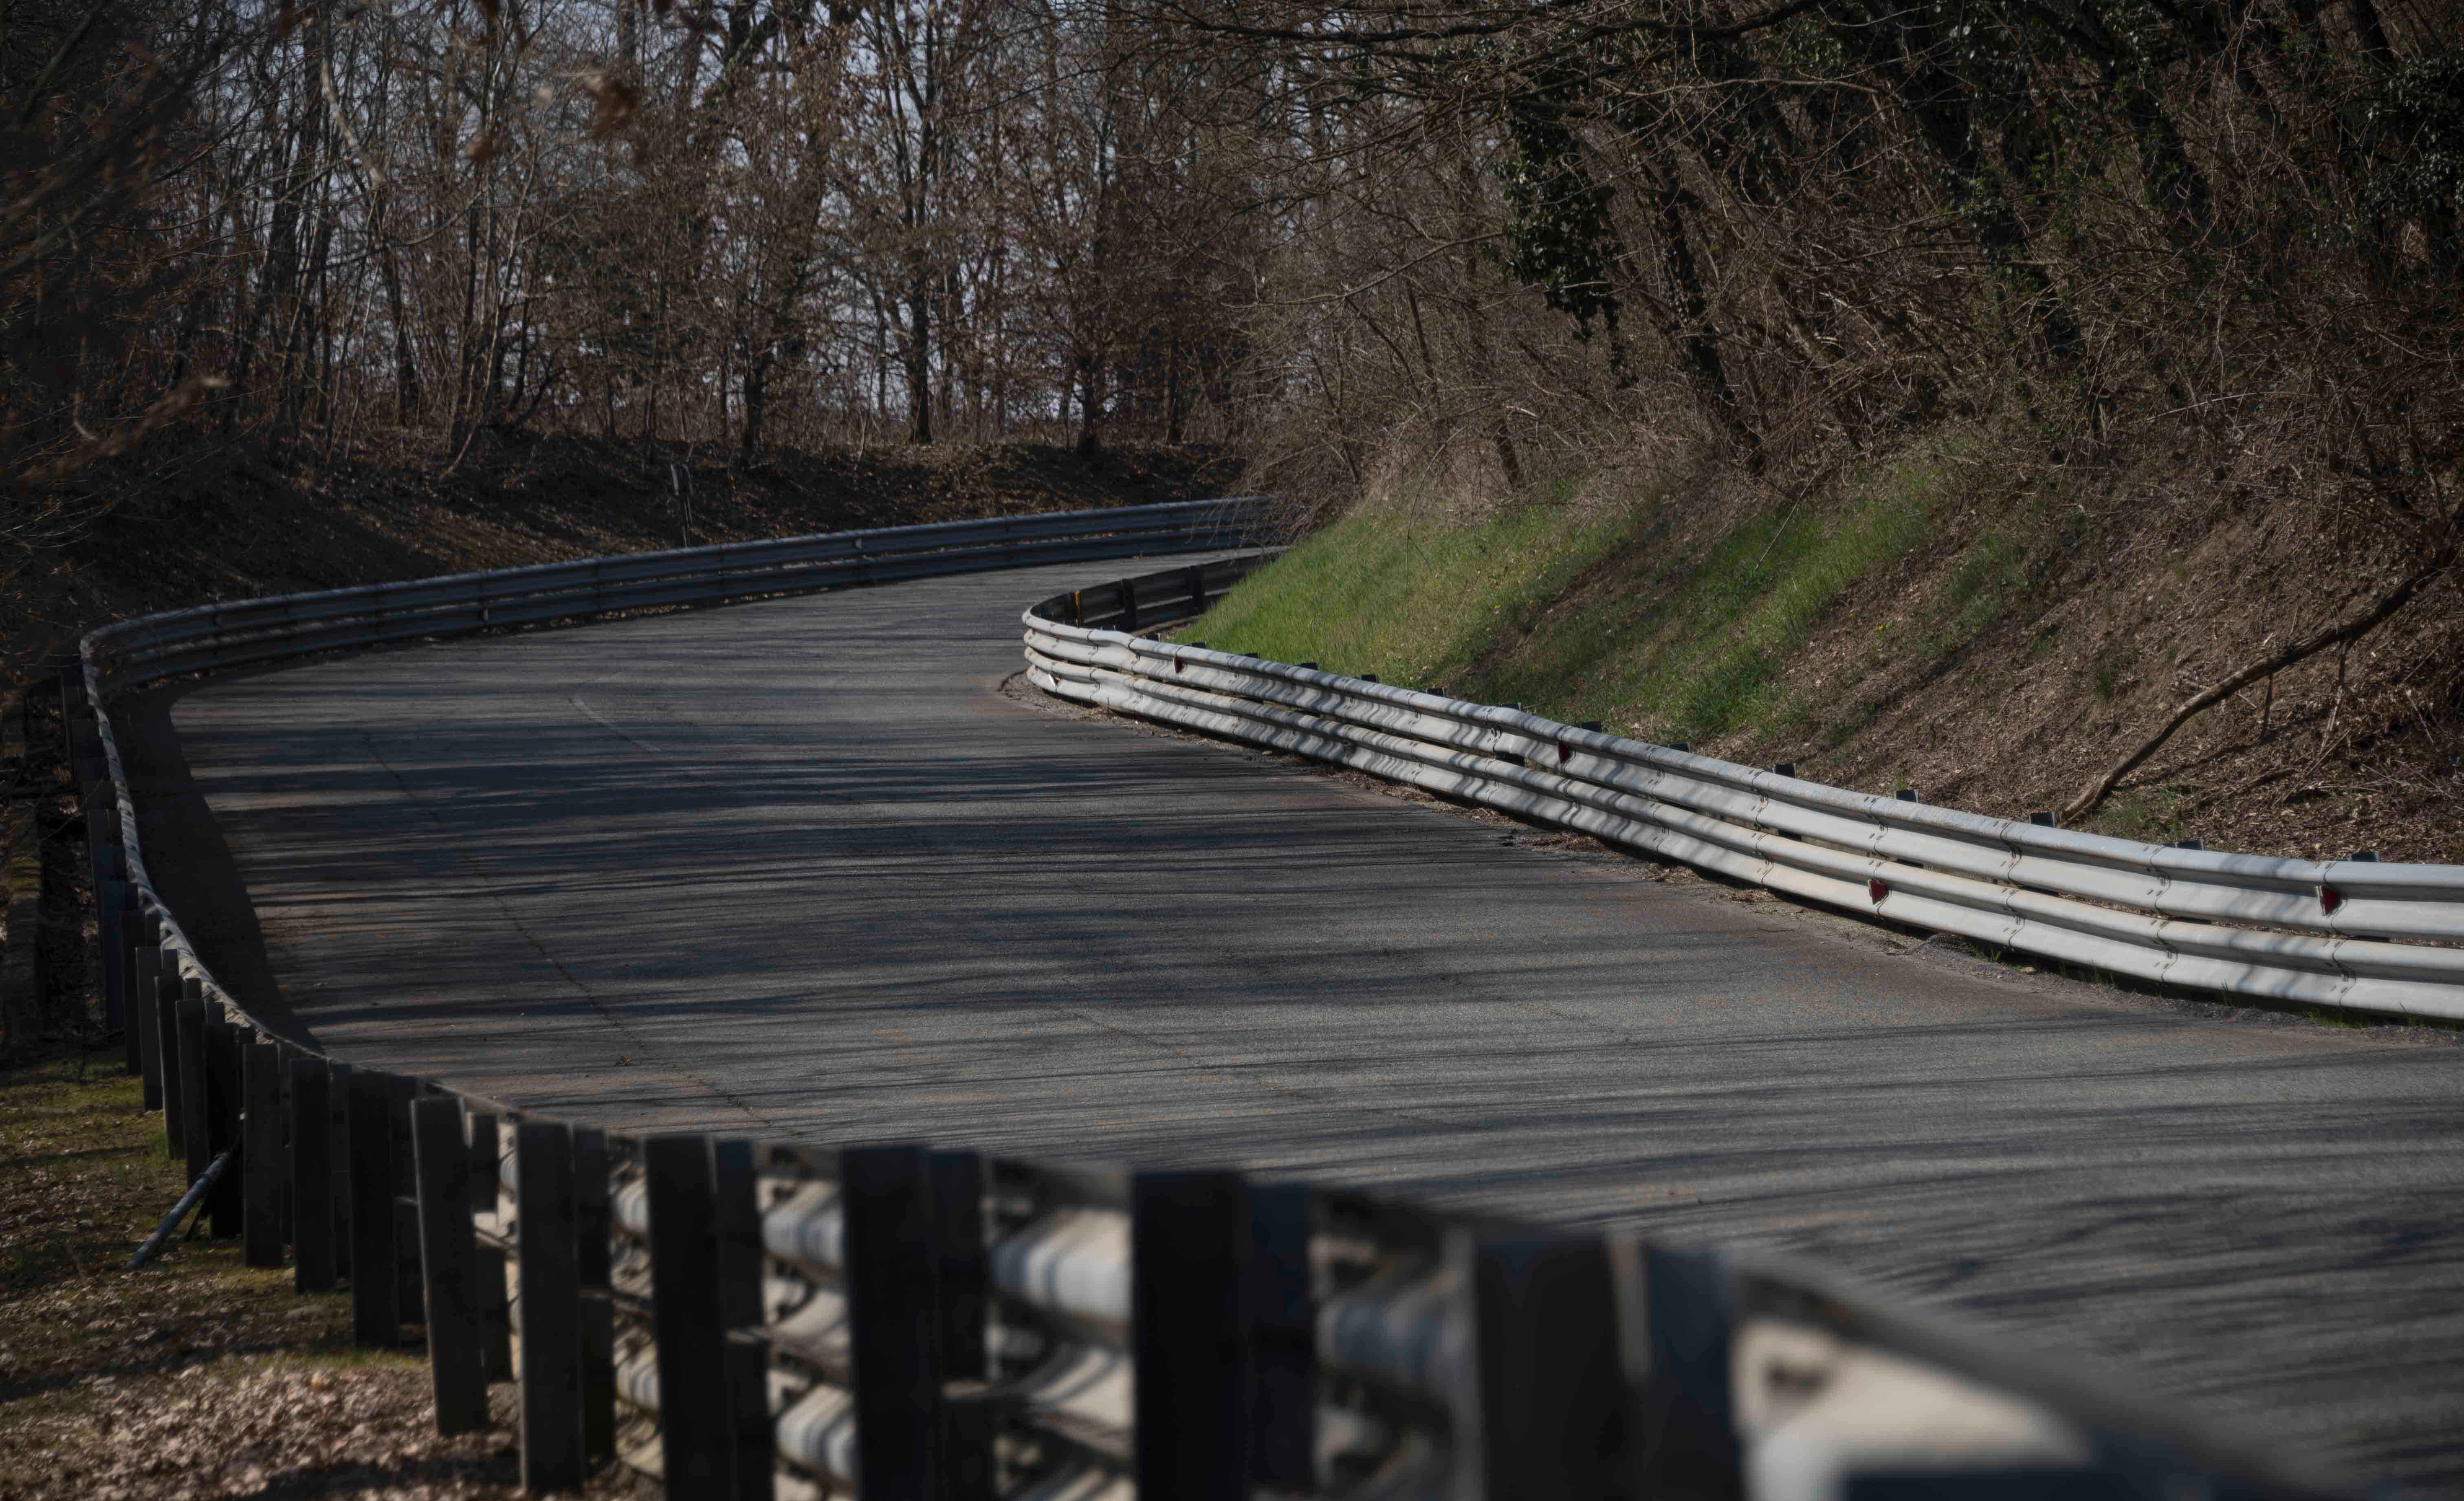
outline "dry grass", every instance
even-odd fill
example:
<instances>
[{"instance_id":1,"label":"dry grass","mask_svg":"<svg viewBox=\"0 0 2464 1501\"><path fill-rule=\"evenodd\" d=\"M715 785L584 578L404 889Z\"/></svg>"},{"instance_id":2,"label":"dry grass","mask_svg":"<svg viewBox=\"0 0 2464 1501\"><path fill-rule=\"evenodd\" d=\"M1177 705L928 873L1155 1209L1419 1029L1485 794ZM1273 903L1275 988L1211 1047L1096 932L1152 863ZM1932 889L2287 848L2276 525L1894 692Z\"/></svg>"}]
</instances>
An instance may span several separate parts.
<instances>
[{"instance_id":1,"label":"dry grass","mask_svg":"<svg viewBox=\"0 0 2464 1501\"><path fill-rule=\"evenodd\" d=\"M2023 426L1976 423L1936 430L1838 473L1752 477L1702 462L1530 489L1503 509L1471 507L1446 478L1375 498L1237 593L1186 634L1221 645L1505 703L1754 764L1794 763L1802 775L1872 792L1916 787L1927 800L2007 816L2056 807L2187 698L2271 645L2338 616L2402 564L2389 548L2338 531L2332 506L2254 498L2163 452L2048 453ZM2386 859L2464 861L2464 598L2451 576L2339 663L2332 652L2277 675L2200 717L2125 781L2091 826L2131 838L2319 859L2372 848Z\"/></svg>"},{"instance_id":2,"label":"dry grass","mask_svg":"<svg viewBox=\"0 0 2464 1501\"><path fill-rule=\"evenodd\" d=\"M243 1268L235 1242L180 1240L137 1273L121 1268L181 1189L180 1169L163 1154L158 1117L144 1113L134 1080L58 1055L0 1072L0 1501L40 1498L509 1497L519 1493L511 1387L497 1387L494 1427L450 1440L435 1436L425 1358L416 1347L372 1354L350 1347L346 1295L296 1295L290 1272ZM593 1494L636 1494L630 1478L617 1473L594 1481Z\"/></svg>"}]
</instances>

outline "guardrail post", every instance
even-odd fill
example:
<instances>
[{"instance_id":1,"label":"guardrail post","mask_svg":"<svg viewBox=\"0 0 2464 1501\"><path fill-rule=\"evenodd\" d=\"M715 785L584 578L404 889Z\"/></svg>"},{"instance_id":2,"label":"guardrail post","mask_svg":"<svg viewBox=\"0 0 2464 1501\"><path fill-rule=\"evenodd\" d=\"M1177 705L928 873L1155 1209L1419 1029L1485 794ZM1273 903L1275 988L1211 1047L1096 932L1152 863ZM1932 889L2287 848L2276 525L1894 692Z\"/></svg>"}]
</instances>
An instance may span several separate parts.
<instances>
[{"instance_id":1,"label":"guardrail post","mask_svg":"<svg viewBox=\"0 0 2464 1501\"><path fill-rule=\"evenodd\" d=\"M945 1395L955 1383L980 1383L987 1378L987 1327L990 1310L990 1276L984 1215L984 1173L981 1156L972 1151L938 1150L928 1153L935 1303L940 1330L939 1371ZM937 1455L941 1501L991 1501L996 1492L993 1412L979 1403L945 1401Z\"/></svg>"},{"instance_id":2,"label":"guardrail post","mask_svg":"<svg viewBox=\"0 0 2464 1501\"><path fill-rule=\"evenodd\" d=\"M1726 1261L1715 1252L1647 1247L1622 1236L1608 1247L1616 1277L1620 1357L1629 1402L1627 1491L1639 1495L1735 1496L1742 1489L1740 1449L1733 1419L1732 1360L1734 1300Z\"/></svg>"},{"instance_id":3,"label":"guardrail post","mask_svg":"<svg viewBox=\"0 0 2464 1501\"><path fill-rule=\"evenodd\" d=\"M584 1464L593 1471L615 1458L614 1303L612 1298L610 1163L605 1131L577 1127L572 1131L575 1193L577 1281L581 1289L581 1418Z\"/></svg>"},{"instance_id":4,"label":"guardrail post","mask_svg":"<svg viewBox=\"0 0 2464 1501\"><path fill-rule=\"evenodd\" d=\"M295 1291L303 1294L331 1292L337 1281L334 1251L336 1227L332 1190L332 1145L330 1082L326 1063L318 1057L290 1060L295 1268Z\"/></svg>"},{"instance_id":5,"label":"guardrail post","mask_svg":"<svg viewBox=\"0 0 2464 1501\"><path fill-rule=\"evenodd\" d=\"M1304 1494L1315 1488L1316 1335L1309 1252L1312 1194L1305 1184L1278 1184L1248 1186L1249 1230L1245 1271L1250 1343L1250 1481L1260 1489Z\"/></svg>"},{"instance_id":6,"label":"guardrail post","mask_svg":"<svg viewBox=\"0 0 2464 1501\"><path fill-rule=\"evenodd\" d=\"M204 1033L207 1088L209 1150L212 1156L241 1146L242 1090L241 1070L241 1027L209 1017ZM207 1203L212 1235L219 1239L241 1235L244 1228L243 1182L251 1167L242 1149L241 1159L226 1171L209 1191Z\"/></svg>"},{"instance_id":7,"label":"guardrail post","mask_svg":"<svg viewBox=\"0 0 2464 1501\"><path fill-rule=\"evenodd\" d=\"M1119 618L1115 627L1124 632L1134 632L1139 629L1139 619L1133 580L1125 577L1119 580L1116 585L1119 602Z\"/></svg>"},{"instance_id":8,"label":"guardrail post","mask_svg":"<svg viewBox=\"0 0 2464 1501\"><path fill-rule=\"evenodd\" d=\"M354 1343L362 1348L391 1349L400 1339L392 1144L388 1107L391 1077L378 1072L353 1072L346 1080L349 1183L349 1246Z\"/></svg>"},{"instance_id":9,"label":"guardrail post","mask_svg":"<svg viewBox=\"0 0 2464 1501\"><path fill-rule=\"evenodd\" d=\"M165 1074L165 1131L169 1153L186 1160L191 1184L203 1169L197 1159L203 1144L201 1083L203 1004L197 1000L192 1017L189 1008L192 1003L172 987L165 987L161 999Z\"/></svg>"},{"instance_id":10,"label":"guardrail post","mask_svg":"<svg viewBox=\"0 0 2464 1501\"><path fill-rule=\"evenodd\" d=\"M474 1292L473 1239L471 1210L470 1156L463 1137L460 1102L447 1098L414 1101L411 1118L425 1314L438 1433L451 1435L486 1427L489 1415Z\"/></svg>"},{"instance_id":11,"label":"guardrail post","mask_svg":"<svg viewBox=\"0 0 2464 1501\"><path fill-rule=\"evenodd\" d=\"M580 1375L581 1327L571 1135L563 1124L525 1121L516 1128L517 1251L521 1294L518 1306L520 1343L520 1441L523 1488L533 1493L580 1490L587 1475L582 1441Z\"/></svg>"},{"instance_id":12,"label":"guardrail post","mask_svg":"<svg viewBox=\"0 0 2464 1501\"><path fill-rule=\"evenodd\" d=\"M935 1448L940 1425L942 1334L933 1294L935 1259L917 1252L932 1247L932 1194L926 1151L919 1145L891 1144L843 1149L840 1155L841 1202L845 1215L846 1270L859 1467L868 1501L936 1501Z\"/></svg>"},{"instance_id":13,"label":"guardrail post","mask_svg":"<svg viewBox=\"0 0 2464 1501\"><path fill-rule=\"evenodd\" d=\"M726 1336L723 1348L733 1446L734 1494L741 1501L770 1501L775 1492L776 1447L768 1392L769 1348L758 1332L763 1322L761 1226L754 1142L740 1139L713 1139L712 1145L715 1245L715 1282L720 1322Z\"/></svg>"},{"instance_id":14,"label":"guardrail post","mask_svg":"<svg viewBox=\"0 0 2464 1501\"><path fill-rule=\"evenodd\" d=\"M935 1267L935 1294L941 1325L941 1374L945 1380L982 1380L986 1372L986 1333L990 1308L990 1273L984 1216L984 1173L981 1156L970 1150L934 1150L927 1155L933 1200L931 1210Z\"/></svg>"},{"instance_id":15,"label":"guardrail post","mask_svg":"<svg viewBox=\"0 0 2464 1501\"><path fill-rule=\"evenodd\" d=\"M648 1203L663 1466L671 1493L695 1497L727 1492L732 1476L733 1451L716 1271L715 1206L709 1141L700 1135L660 1135L642 1143Z\"/></svg>"},{"instance_id":16,"label":"guardrail post","mask_svg":"<svg viewBox=\"0 0 2464 1501\"><path fill-rule=\"evenodd\" d=\"M411 1109L421 1091L421 1081L414 1076L388 1075L386 1101L387 1129L392 1158L394 1258L397 1279L396 1304L399 1322L425 1322L424 1298L421 1277L421 1237L415 1190L417 1181L413 1150Z\"/></svg>"},{"instance_id":17,"label":"guardrail post","mask_svg":"<svg viewBox=\"0 0 2464 1501\"><path fill-rule=\"evenodd\" d=\"M98 914L99 936L103 949L103 979L106 1029L121 1033L126 1073L142 1075L143 1067L138 1030L131 1014L130 948L131 919L137 905L134 889L124 881L124 853L115 845L110 862L119 874L99 888Z\"/></svg>"},{"instance_id":18,"label":"guardrail post","mask_svg":"<svg viewBox=\"0 0 2464 1501\"><path fill-rule=\"evenodd\" d=\"M239 1163L244 1174L244 1264L253 1267L279 1267L283 1260L282 1193L285 1174L280 1100L281 1048L271 1041L258 1041L243 1046L244 1142Z\"/></svg>"},{"instance_id":19,"label":"guardrail post","mask_svg":"<svg viewBox=\"0 0 2464 1501\"><path fill-rule=\"evenodd\" d=\"M1193 617L1203 614L1207 605L1207 592L1203 565L1192 565L1184 571L1190 597L1190 611Z\"/></svg>"},{"instance_id":20,"label":"guardrail post","mask_svg":"<svg viewBox=\"0 0 2464 1501\"><path fill-rule=\"evenodd\" d=\"M1247 1298L1243 1264L1253 1231L1245 1184L1237 1172L1200 1170L1135 1173L1132 1179L1132 1331L1135 1422L1133 1469L1136 1495L1189 1501L1246 1501L1251 1492Z\"/></svg>"},{"instance_id":21,"label":"guardrail post","mask_svg":"<svg viewBox=\"0 0 2464 1501\"><path fill-rule=\"evenodd\" d=\"M507 1285L507 1252L500 1245L474 1245L474 1286L482 1336L481 1357L483 1373L490 1382L513 1380L511 1346L511 1308ZM499 1121L494 1113L474 1113L467 1118L473 1207L484 1205L492 1212L500 1210L502 1199Z\"/></svg>"},{"instance_id":22,"label":"guardrail post","mask_svg":"<svg viewBox=\"0 0 2464 1501\"><path fill-rule=\"evenodd\" d=\"M163 1108L162 1048L160 1038L160 970L163 955L160 946L160 920L151 910L141 910L128 936L130 964L128 1016L142 1084L143 1107L149 1111Z\"/></svg>"},{"instance_id":23,"label":"guardrail post","mask_svg":"<svg viewBox=\"0 0 2464 1501\"><path fill-rule=\"evenodd\" d=\"M1449 1234L1444 1251L1465 1298L1466 1360L1453 1403L1459 1495L1482 1501L1603 1501L1627 1494L1623 1441L1625 1389L1619 1366L1613 1280L1607 1249L1597 1238L1550 1235L1487 1235L1458 1229Z\"/></svg>"},{"instance_id":24,"label":"guardrail post","mask_svg":"<svg viewBox=\"0 0 2464 1501\"><path fill-rule=\"evenodd\" d=\"M332 1213L334 1257L337 1274L345 1277L350 1275L354 1235L352 1210L355 1167L352 1154L350 1120L350 1081L355 1072L350 1064L327 1059L328 1084L327 1157L329 1165L328 1201Z\"/></svg>"}]
</instances>

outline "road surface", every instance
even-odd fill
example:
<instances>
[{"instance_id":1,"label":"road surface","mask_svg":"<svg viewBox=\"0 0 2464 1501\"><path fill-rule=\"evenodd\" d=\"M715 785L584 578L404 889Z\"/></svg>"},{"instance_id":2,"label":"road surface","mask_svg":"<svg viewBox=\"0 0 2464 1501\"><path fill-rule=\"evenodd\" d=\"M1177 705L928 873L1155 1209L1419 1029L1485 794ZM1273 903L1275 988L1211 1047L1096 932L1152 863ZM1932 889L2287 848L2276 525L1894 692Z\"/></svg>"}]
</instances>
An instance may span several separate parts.
<instances>
[{"instance_id":1,"label":"road surface","mask_svg":"<svg viewBox=\"0 0 2464 1501\"><path fill-rule=\"evenodd\" d=\"M1028 600L1123 570L1104 563L955 578L330 660L144 696L125 715L151 862L227 984L341 1056L594 1121L856 1142L921 1137L1020 1153L1292 1170L1528 1214L1811 1253L1916 1303L1977 1315L2018 1343L2086 1358L2202 1412L2375 1477L2464 1496L2464 1048L2306 1024L2238 1021L2080 986L1947 968L1618 860L1535 850L1529 836L1222 747L1037 711L998 691L1020 663L1017 615Z\"/></svg>"}]
</instances>

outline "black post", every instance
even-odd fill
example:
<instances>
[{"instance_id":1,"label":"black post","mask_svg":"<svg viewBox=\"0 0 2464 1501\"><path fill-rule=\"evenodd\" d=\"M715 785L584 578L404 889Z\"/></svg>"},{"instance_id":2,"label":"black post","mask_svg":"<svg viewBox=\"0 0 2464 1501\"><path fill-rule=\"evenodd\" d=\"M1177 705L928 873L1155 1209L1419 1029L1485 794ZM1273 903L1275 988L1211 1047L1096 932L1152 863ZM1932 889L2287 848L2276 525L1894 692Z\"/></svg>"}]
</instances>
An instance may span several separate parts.
<instances>
[{"instance_id":1,"label":"black post","mask_svg":"<svg viewBox=\"0 0 2464 1501\"><path fill-rule=\"evenodd\" d=\"M241 1072L242 1027L211 1018L210 1010L203 1036L205 1046L209 1150L212 1155L241 1147L240 1127L243 1104ZM244 1160L226 1171L209 1191L206 1202L215 1238L238 1237L244 1227L243 1184L249 1165Z\"/></svg>"},{"instance_id":2,"label":"black post","mask_svg":"<svg viewBox=\"0 0 2464 1501\"><path fill-rule=\"evenodd\" d=\"M672 1493L699 1497L726 1492L732 1480L733 1453L716 1270L715 1206L709 1141L699 1135L665 1135L649 1138L642 1147L648 1198L662 1450L667 1482Z\"/></svg>"},{"instance_id":3,"label":"black post","mask_svg":"<svg viewBox=\"0 0 2464 1501\"><path fill-rule=\"evenodd\" d=\"M926 1151L916 1144L847 1148L840 1155L847 1301L858 1461L867 1501L936 1501L935 1445L941 1424L941 1329L934 1294L934 1259L917 1253L932 1245L932 1190Z\"/></svg>"},{"instance_id":4,"label":"black post","mask_svg":"<svg viewBox=\"0 0 2464 1501\"><path fill-rule=\"evenodd\" d=\"M935 1260L935 1295L940 1314L942 1336L941 1374L945 1380L979 1381L986 1377L986 1334L990 1302L990 1277L984 1216L984 1175L981 1157L971 1151L940 1150L928 1154L933 1194L932 1216Z\"/></svg>"},{"instance_id":5,"label":"black post","mask_svg":"<svg viewBox=\"0 0 2464 1501\"><path fill-rule=\"evenodd\" d=\"M1139 627L1139 617L1133 580L1124 577L1117 582L1120 615L1116 628L1125 632L1135 632Z\"/></svg>"},{"instance_id":6,"label":"black post","mask_svg":"<svg viewBox=\"0 0 2464 1501\"><path fill-rule=\"evenodd\" d=\"M571 1136L562 1124L524 1121L516 1128L517 1251L521 1294L518 1307L521 1354L520 1389L522 1484L530 1493L580 1490L586 1477L581 1427L581 1324Z\"/></svg>"},{"instance_id":7,"label":"black post","mask_svg":"<svg viewBox=\"0 0 2464 1501\"><path fill-rule=\"evenodd\" d=\"M1247 1315L1243 1260L1252 1231L1245 1186L1240 1174L1223 1171L1138 1172L1132 1177L1132 1301L1135 1430L1133 1462L1136 1494L1190 1501L1246 1501L1250 1494L1248 1413Z\"/></svg>"},{"instance_id":8,"label":"black post","mask_svg":"<svg viewBox=\"0 0 2464 1501\"><path fill-rule=\"evenodd\" d=\"M417 1077L389 1075L386 1100L387 1129L392 1154L392 1169L395 1193L393 1207L398 1319L403 1323L425 1322L424 1300L421 1274L421 1237L415 1190L416 1181L411 1109L422 1091Z\"/></svg>"},{"instance_id":9,"label":"black post","mask_svg":"<svg viewBox=\"0 0 2464 1501\"><path fill-rule=\"evenodd\" d=\"M1193 617L1202 615L1206 609L1207 596L1204 568L1199 565L1194 565L1185 570L1185 577L1190 596L1190 609Z\"/></svg>"},{"instance_id":10,"label":"black post","mask_svg":"<svg viewBox=\"0 0 2464 1501\"><path fill-rule=\"evenodd\" d=\"M100 986L106 1033L118 1033L121 1038L127 1070L133 1074L139 1070L134 1029L126 1025L126 955L123 920L128 892L125 883L115 876L99 880L96 888L100 968ZM98 863L107 869L118 866L117 859L104 859L104 850L97 849ZM108 851L114 858L119 854L115 846Z\"/></svg>"},{"instance_id":11,"label":"black post","mask_svg":"<svg viewBox=\"0 0 2464 1501\"><path fill-rule=\"evenodd\" d=\"M610 1160L605 1132L578 1127L573 1130L578 1281L583 1294L580 1307L582 1430L585 1463L593 1471L615 1458L614 1303L612 1298L611 1213L609 1190Z\"/></svg>"},{"instance_id":12,"label":"black post","mask_svg":"<svg viewBox=\"0 0 2464 1501\"><path fill-rule=\"evenodd\" d=\"M394 1218L395 1188L388 1106L389 1076L372 1071L352 1073L346 1080L349 1183L349 1245L354 1342L362 1348L390 1349L400 1341L400 1314Z\"/></svg>"},{"instance_id":13,"label":"black post","mask_svg":"<svg viewBox=\"0 0 2464 1501\"><path fill-rule=\"evenodd\" d=\"M1309 1254L1311 1214L1311 1191L1303 1184L1249 1186L1250 1233L1245 1271L1250 1327L1250 1464L1252 1484L1262 1489L1303 1494L1315 1488L1314 1452L1316 1404L1315 1318Z\"/></svg>"},{"instance_id":14,"label":"black post","mask_svg":"<svg viewBox=\"0 0 2464 1501\"><path fill-rule=\"evenodd\" d=\"M129 1023L136 1041L143 1108L149 1111L163 1108L162 1052L160 1037L159 971L161 951L151 934L155 921L149 913L140 921L130 940Z\"/></svg>"},{"instance_id":15,"label":"black post","mask_svg":"<svg viewBox=\"0 0 2464 1501\"><path fill-rule=\"evenodd\" d=\"M1742 1490L1740 1449L1734 1426L1732 1382L1733 1293L1725 1261L1715 1253L1639 1247L1628 1241L1617 1247L1616 1268L1624 1381L1631 1396L1624 1494L1734 1496Z\"/></svg>"},{"instance_id":16,"label":"black post","mask_svg":"<svg viewBox=\"0 0 2464 1501\"><path fill-rule=\"evenodd\" d=\"M775 1492L776 1453L768 1391L767 1344L742 1335L759 1329L762 1321L762 1246L754 1143L741 1139L715 1139L710 1142L713 1167L715 1284L719 1320L728 1337L723 1347L732 1445L733 1495L740 1501L770 1501Z\"/></svg>"},{"instance_id":17,"label":"black post","mask_svg":"<svg viewBox=\"0 0 2464 1501\"><path fill-rule=\"evenodd\" d=\"M1569 1236L1484 1236L1457 1230L1445 1249L1468 1297L1471 1376L1455 1394L1454 1429L1459 1471L1486 1501L1603 1501L1626 1495L1627 1464L1623 1437L1625 1388L1619 1364L1615 1294L1607 1248L1598 1239Z\"/></svg>"},{"instance_id":18,"label":"black post","mask_svg":"<svg viewBox=\"0 0 2464 1501\"><path fill-rule=\"evenodd\" d=\"M328 1082L327 1159L330 1169L328 1202L332 1211L332 1235L336 1271L342 1278L350 1275L354 1230L352 1212L354 1165L350 1120L352 1066L347 1063L327 1059Z\"/></svg>"},{"instance_id":19,"label":"black post","mask_svg":"<svg viewBox=\"0 0 2464 1501\"><path fill-rule=\"evenodd\" d=\"M989 1257L985 1232L983 1165L979 1154L963 1151L935 1151L928 1154L935 1258L935 1294L940 1330L940 1374L946 1392L956 1382L981 1382L988 1377L987 1330L990 1303ZM997 1491L994 1415L980 1404L954 1403L945 1407L938 1449L942 1501L991 1501Z\"/></svg>"},{"instance_id":20,"label":"black post","mask_svg":"<svg viewBox=\"0 0 2464 1501\"><path fill-rule=\"evenodd\" d=\"M460 1103L448 1098L417 1100L411 1110L425 1313L438 1433L448 1436L485 1427L489 1418L478 1314L475 1298L469 1152L463 1137Z\"/></svg>"},{"instance_id":21,"label":"black post","mask_svg":"<svg viewBox=\"0 0 2464 1501\"><path fill-rule=\"evenodd\" d=\"M507 1256L502 1247L481 1244L475 1247L476 1285L483 1330L482 1366L489 1381L512 1381L511 1311L506 1279ZM495 1211L501 1203L501 1177L499 1123L494 1113L474 1113L468 1118L471 1179L474 1207Z\"/></svg>"},{"instance_id":22,"label":"black post","mask_svg":"<svg viewBox=\"0 0 2464 1501\"><path fill-rule=\"evenodd\" d=\"M169 1001L174 1022L168 1033L172 1065L166 1072L166 1132L172 1150L186 1157L187 1181L194 1183L211 1161L205 1120L204 1044L205 1006L201 999L187 997Z\"/></svg>"},{"instance_id":23,"label":"black post","mask_svg":"<svg viewBox=\"0 0 2464 1501\"><path fill-rule=\"evenodd\" d=\"M291 1059L291 1126L294 1210L295 1291L304 1294L329 1292L336 1286L335 1245L336 1217L332 1192L332 1137L329 1075L322 1058Z\"/></svg>"},{"instance_id":24,"label":"black post","mask_svg":"<svg viewBox=\"0 0 2464 1501\"><path fill-rule=\"evenodd\" d=\"M245 1096L244 1142L239 1164L244 1173L244 1264L254 1267L279 1267L283 1260L282 1195L286 1172L280 1096L281 1048L275 1043L260 1040L243 1047L243 1081Z\"/></svg>"}]
</instances>

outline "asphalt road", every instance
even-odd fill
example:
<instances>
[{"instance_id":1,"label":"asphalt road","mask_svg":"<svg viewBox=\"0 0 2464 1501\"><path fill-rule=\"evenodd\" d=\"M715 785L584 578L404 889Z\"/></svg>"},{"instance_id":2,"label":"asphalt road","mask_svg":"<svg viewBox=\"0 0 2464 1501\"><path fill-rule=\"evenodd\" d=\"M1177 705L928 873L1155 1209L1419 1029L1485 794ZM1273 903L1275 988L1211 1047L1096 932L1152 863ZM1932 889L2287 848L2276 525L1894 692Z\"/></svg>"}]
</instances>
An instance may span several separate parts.
<instances>
[{"instance_id":1,"label":"asphalt road","mask_svg":"<svg viewBox=\"0 0 2464 1501\"><path fill-rule=\"evenodd\" d=\"M2018 1343L2088 1358L2189 1407L2378 1477L2464 1496L2464 1050L2319 1026L2226 1019L2082 987L1950 968L1621 861L1538 850L1513 831L1221 747L1035 711L997 690L1020 663L1016 614L1029 598L1121 571L1099 564L960 578L336 660L145 697L125 716L152 859L227 984L344 1057L600 1121L853 1141L921 1137L1038 1154L1293 1169L1532 1214L1812 1253L1916 1302L1980 1316Z\"/></svg>"}]
</instances>

